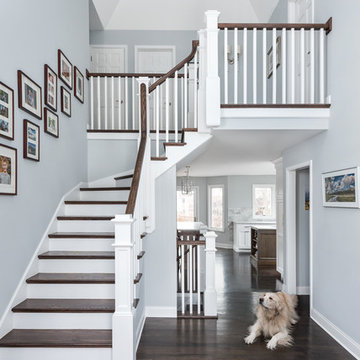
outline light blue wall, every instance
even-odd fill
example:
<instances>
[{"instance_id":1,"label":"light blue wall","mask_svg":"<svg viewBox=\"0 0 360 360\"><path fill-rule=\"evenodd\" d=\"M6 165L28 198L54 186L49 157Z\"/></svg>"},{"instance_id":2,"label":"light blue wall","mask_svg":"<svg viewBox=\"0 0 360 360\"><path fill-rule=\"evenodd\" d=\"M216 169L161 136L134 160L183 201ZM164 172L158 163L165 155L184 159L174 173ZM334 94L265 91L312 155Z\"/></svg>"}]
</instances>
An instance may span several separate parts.
<instances>
[{"instance_id":1,"label":"light blue wall","mask_svg":"<svg viewBox=\"0 0 360 360\"><path fill-rule=\"evenodd\" d=\"M322 207L321 176L323 172L347 168L360 165L359 136L360 132L359 109L360 89L359 85L360 69L358 62L360 55L360 42L353 40L359 37L360 33L359 27L354 25L358 23L358 15L360 11L360 2L356 0L341 1L333 0L316 0L315 5L315 22L326 22L329 17L333 16L333 30L327 37L328 68L327 72L329 89L332 99L330 130L284 152L283 156L284 164L284 170L288 167L309 160L313 160L313 201L311 205L313 210L313 298L314 308L359 344L360 340L360 329L354 318L354 309L358 309L358 301L360 294L358 268L360 248L359 233L360 209L332 208Z\"/></svg>"},{"instance_id":2,"label":"light blue wall","mask_svg":"<svg viewBox=\"0 0 360 360\"><path fill-rule=\"evenodd\" d=\"M60 1L50 0L29 1L25 0L0 0L0 6L2 33L0 64L0 81L14 89L15 93L15 141L10 141L0 138L0 143L17 148L18 154L18 196L0 196L0 214L1 224L0 249L0 314L2 314L30 260L62 196L77 184L87 179L87 156L86 125L88 117L88 102L83 105L72 95L72 117L68 118L60 112L60 96L58 96L58 111L60 126L60 138L57 139L43 132L43 122L17 108L17 70L20 69L42 87L44 83L44 63L57 72L57 49L61 49L73 64L79 67L83 74L88 66L89 50L88 0L64 0ZM28 119L40 126L40 163L23 158L23 119ZM85 81L85 101L87 98L87 82ZM63 85L60 80L58 90Z\"/></svg>"}]
</instances>

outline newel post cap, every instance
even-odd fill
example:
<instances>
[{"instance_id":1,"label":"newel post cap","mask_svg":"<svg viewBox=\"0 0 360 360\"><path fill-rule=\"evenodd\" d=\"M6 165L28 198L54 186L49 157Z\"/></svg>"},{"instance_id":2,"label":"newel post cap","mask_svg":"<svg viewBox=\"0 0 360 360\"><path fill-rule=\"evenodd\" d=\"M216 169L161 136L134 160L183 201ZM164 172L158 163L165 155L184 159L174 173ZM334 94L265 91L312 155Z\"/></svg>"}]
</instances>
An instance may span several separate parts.
<instances>
[{"instance_id":1,"label":"newel post cap","mask_svg":"<svg viewBox=\"0 0 360 360\"><path fill-rule=\"evenodd\" d=\"M216 10L207 10L205 13L205 20L207 27L207 29L218 29L218 18L220 14L220 12Z\"/></svg>"}]
</instances>

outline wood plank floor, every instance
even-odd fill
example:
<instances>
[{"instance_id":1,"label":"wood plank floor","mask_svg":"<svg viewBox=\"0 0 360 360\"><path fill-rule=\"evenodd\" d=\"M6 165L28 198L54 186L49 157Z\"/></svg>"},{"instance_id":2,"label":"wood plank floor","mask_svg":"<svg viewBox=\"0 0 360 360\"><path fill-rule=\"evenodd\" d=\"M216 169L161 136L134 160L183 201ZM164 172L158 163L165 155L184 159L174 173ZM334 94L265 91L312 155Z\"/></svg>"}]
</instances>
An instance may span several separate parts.
<instances>
[{"instance_id":1,"label":"wood plank floor","mask_svg":"<svg viewBox=\"0 0 360 360\"><path fill-rule=\"evenodd\" d=\"M219 320L186 320L151 318L147 319L137 354L137 360L151 360L180 359L195 360L199 359L214 360L230 360L234 359L253 360L300 360L304 359L329 360L345 360L354 358L314 322L309 317L309 297L301 297L298 311L301 318L294 331L295 345L291 348L272 351L266 349L266 343L262 340L258 340L254 345L246 345L243 340L248 328L254 321L254 316L252 312L253 304L259 293L268 290L275 290L278 280L275 271L268 270L256 273L249 263L249 255L243 254L237 254L231 250L218 250L217 255L217 285Z\"/></svg>"}]
</instances>

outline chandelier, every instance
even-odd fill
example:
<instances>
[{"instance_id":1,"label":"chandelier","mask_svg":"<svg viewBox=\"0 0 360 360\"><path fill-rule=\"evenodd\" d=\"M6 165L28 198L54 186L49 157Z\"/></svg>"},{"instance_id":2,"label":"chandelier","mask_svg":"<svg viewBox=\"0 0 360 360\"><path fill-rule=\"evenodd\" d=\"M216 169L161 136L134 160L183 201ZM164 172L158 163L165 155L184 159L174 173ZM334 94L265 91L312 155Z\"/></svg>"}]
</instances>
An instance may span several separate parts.
<instances>
[{"instance_id":1,"label":"chandelier","mask_svg":"<svg viewBox=\"0 0 360 360\"><path fill-rule=\"evenodd\" d=\"M191 181L189 176L189 172L190 166L186 166L185 175L182 179L181 184L182 194L186 195L192 192L193 185Z\"/></svg>"}]
</instances>

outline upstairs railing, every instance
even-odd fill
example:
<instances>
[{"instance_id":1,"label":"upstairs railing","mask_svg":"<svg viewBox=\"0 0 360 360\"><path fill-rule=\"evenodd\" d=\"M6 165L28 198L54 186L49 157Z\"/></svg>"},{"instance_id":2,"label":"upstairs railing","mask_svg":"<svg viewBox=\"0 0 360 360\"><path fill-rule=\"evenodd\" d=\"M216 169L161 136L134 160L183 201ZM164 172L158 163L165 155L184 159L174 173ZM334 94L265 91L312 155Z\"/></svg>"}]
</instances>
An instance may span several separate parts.
<instances>
[{"instance_id":1,"label":"upstairs railing","mask_svg":"<svg viewBox=\"0 0 360 360\"><path fill-rule=\"evenodd\" d=\"M219 23L217 27L220 31L219 42L220 46L219 59L220 64L219 73L221 80L221 99L222 107L232 107L231 105L255 106L260 105L273 105L279 107L283 105L319 105L327 103L326 94L326 35L332 31L332 20L331 18L324 24L292 24L288 23L280 24L253 24Z\"/></svg>"}]
</instances>

